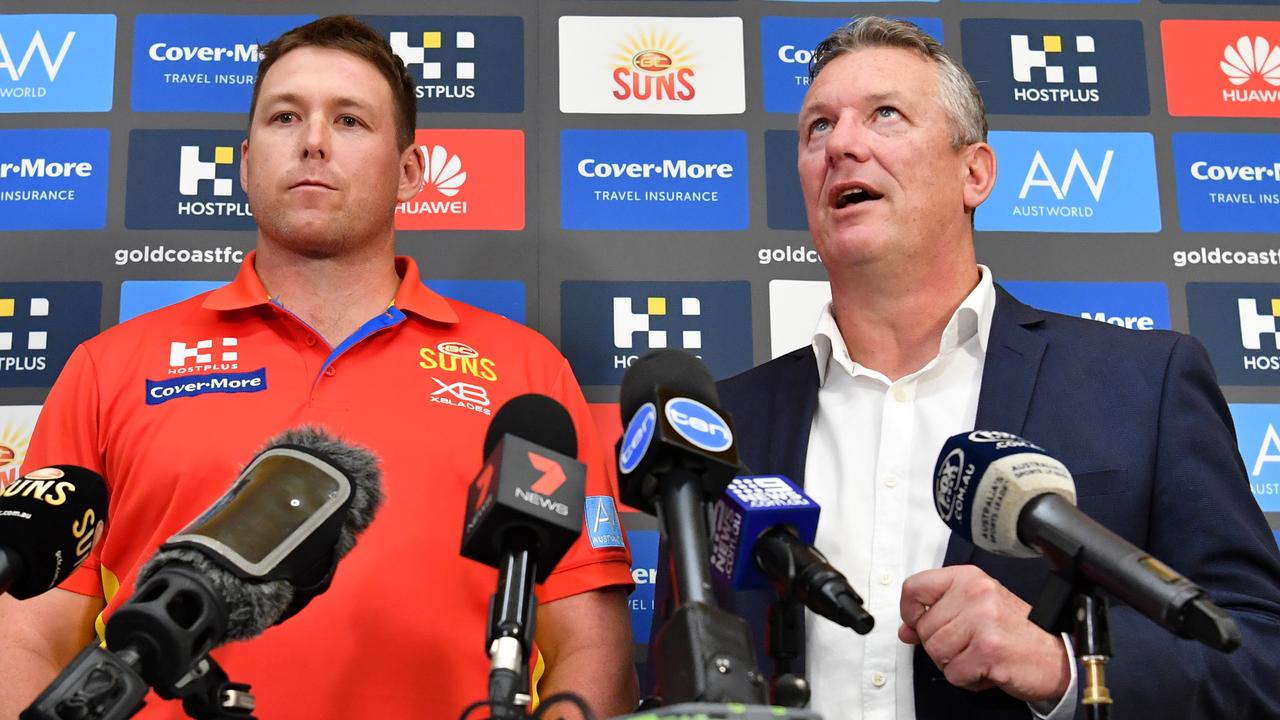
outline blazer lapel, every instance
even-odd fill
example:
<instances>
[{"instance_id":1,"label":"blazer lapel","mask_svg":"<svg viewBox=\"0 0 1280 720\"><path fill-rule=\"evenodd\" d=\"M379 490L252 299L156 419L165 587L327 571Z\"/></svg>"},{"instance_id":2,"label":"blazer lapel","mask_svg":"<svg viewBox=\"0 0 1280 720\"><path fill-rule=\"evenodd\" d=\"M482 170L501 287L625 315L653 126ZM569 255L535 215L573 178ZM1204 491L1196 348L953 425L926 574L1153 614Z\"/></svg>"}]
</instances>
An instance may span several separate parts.
<instances>
[{"instance_id":1,"label":"blazer lapel","mask_svg":"<svg viewBox=\"0 0 1280 720\"><path fill-rule=\"evenodd\" d=\"M996 301L987 349L974 429L999 430L1021 435L1047 342L1033 328L1044 321L1039 311L1020 302L997 284ZM944 566L970 563L975 547L970 543L952 534L944 560Z\"/></svg>"},{"instance_id":2,"label":"blazer lapel","mask_svg":"<svg viewBox=\"0 0 1280 720\"><path fill-rule=\"evenodd\" d=\"M783 474L800 487L804 487L804 471L810 432L814 415L817 409L818 379L816 360L812 346L791 353L792 363L788 366L776 393L773 407L775 427L783 431L772 434L769 455L772 465L764 471L776 468L776 472Z\"/></svg>"}]
</instances>

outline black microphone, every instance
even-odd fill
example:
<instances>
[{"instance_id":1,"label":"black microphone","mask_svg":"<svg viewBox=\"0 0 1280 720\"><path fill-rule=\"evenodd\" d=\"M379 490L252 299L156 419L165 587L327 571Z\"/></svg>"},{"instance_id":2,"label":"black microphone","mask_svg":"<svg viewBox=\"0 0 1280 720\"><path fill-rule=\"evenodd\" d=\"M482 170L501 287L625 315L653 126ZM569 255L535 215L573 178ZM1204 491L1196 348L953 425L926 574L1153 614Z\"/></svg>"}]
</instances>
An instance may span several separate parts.
<instances>
[{"instance_id":1,"label":"black microphone","mask_svg":"<svg viewBox=\"0 0 1280 720\"><path fill-rule=\"evenodd\" d=\"M571 416L563 405L548 396L530 393L512 398L495 413L485 437L483 466L469 490L460 554L499 570L497 591L491 599L486 647L491 658L490 695L494 717L517 716L515 707L528 702L527 668L534 634L535 610L534 582L542 583L581 534L585 499L586 467L577 460L577 437Z\"/></svg>"},{"instance_id":2,"label":"black microphone","mask_svg":"<svg viewBox=\"0 0 1280 720\"><path fill-rule=\"evenodd\" d=\"M1143 550L1136 547L1075 508L1075 486L1068 469L1037 445L1012 434L992 431L975 431L950 437L943 446L935 470L935 503L940 516L953 531L988 552L1015 557L1045 556L1056 569L1073 569L1097 586L1179 636L1196 640L1227 653L1239 646L1242 637L1233 619L1210 600L1203 590Z\"/></svg>"},{"instance_id":3,"label":"black microphone","mask_svg":"<svg viewBox=\"0 0 1280 720\"><path fill-rule=\"evenodd\" d=\"M57 465L31 471L0 490L0 593L6 592L18 599L24 600L46 592L66 579L87 557L107 516L108 495L104 479L93 471L73 465Z\"/></svg>"},{"instance_id":4,"label":"black microphone","mask_svg":"<svg viewBox=\"0 0 1280 720\"><path fill-rule=\"evenodd\" d=\"M659 518L663 548L670 561L675 608L654 638L657 673L666 703L689 701L755 703L765 702L765 684L758 671L746 622L718 607L712 590L707 522L707 503L723 494L740 467L731 424L719 409L714 381L702 361L689 353L671 349L651 351L634 362L624 375L620 391L620 408L626 429L617 447L621 500Z\"/></svg>"},{"instance_id":5,"label":"black microphone","mask_svg":"<svg viewBox=\"0 0 1280 720\"><path fill-rule=\"evenodd\" d=\"M874 618L865 610L861 599L845 577L811 544L815 538L820 510L819 505L784 476L745 476L734 478L723 497L713 505L711 565L716 583L731 590L747 590L772 585L780 598L797 600L819 615L865 635L874 627Z\"/></svg>"},{"instance_id":6,"label":"black microphone","mask_svg":"<svg viewBox=\"0 0 1280 720\"><path fill-rule=\"evenodd\" d=\"M252 460L228 491L193 522L166 542L139 571L136 592L113 613L106 626L107 652L94 643L81 653L21 716L25 720L61 717L58 708L68 702L82 702L85 694L108 678L118 688L106 705L128 717L141 707L149 685L163 698L179 697L198 666L208 665L207 652L228 641L249 639L287 618L328 587L339 560L354 547L357 535L367 528L382 500L377 459L368 451L333 438L318 428L303 427L284 431Z\"/></svg>"}]
</instances>

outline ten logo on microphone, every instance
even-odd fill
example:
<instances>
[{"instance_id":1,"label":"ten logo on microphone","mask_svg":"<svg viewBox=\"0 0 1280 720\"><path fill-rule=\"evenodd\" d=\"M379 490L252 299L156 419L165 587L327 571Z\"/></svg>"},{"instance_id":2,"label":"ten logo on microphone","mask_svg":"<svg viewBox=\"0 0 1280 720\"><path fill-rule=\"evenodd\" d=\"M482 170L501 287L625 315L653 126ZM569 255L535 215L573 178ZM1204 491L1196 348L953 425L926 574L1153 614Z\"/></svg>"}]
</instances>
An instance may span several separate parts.
<instances>
[{"instance_id":1,"label":"ten logo on microphone","mask_svg":"<svg viewBox=\"0 0 1280 720\"><path fill-rule=\"evenodd\" d=\"M1040 21L985 19L962 20L963 62L978 85L989 113L1048 115L1148 115L1149 107L1143 33L1140 21Z\"/></svg>"},{"instance_id":2,"label":"ten logo on microphone","mask_svg":"<svg viewBox=\"0 0 1280 720\"><path fill-rule=\"evenodd\" d=\"M248 111L260 57L260 45L295 27L314 19L315 15L139 15L135 22L133 56L132 109L136 111L195 111L244 113Z\"/></svg>"},{"instance_id":3,"label":"ten logo on microphone","mask_svg":"<svg viewBox=\"0 0 1280 720\"><path fill-rule=\"evenodd\" d=\"M202 130L170 130L134 129L129 134L129 171L127 181L125 224L129 229L191 229L246 230L256 228L248 200L239 182L240 145L244 137L243 131Z\"/></svg>"},{"instance_id":4,"label":"ten logo on microphone","mask_svg":"<svg viewBox=\"0 0 1280 720\"><path fill-rule=\"evenodd\" d=\"M17 479L26 454L41 406L0 406L0 488L7 486Z\"/></svg>"},{"instance_id":5,"label":"ten logo on microphone","mask_svg":"<svg viewBox=\"0 0 1280 720\"><path fill-rule=\"evenodd\" d=\"M977 230L1040 232L1159 232L1161 224L1153 139L1149 133L1069 133L992 131L989 138L1002 168L992 193L976 215Z\"/></svg>"},{"instance_id":6,"label":"ten logo on microphone","mask_svg":"<svg viewBox=\"0 0 1280 720\"><path fill-rule=\"evenodd\" d=\"M34 230L99 229L105 227L110 137L107 129L54 129L50 130L0 130L0 230Z\"/></svg>"},{"instance_id":7,"label":"ten logo on microphone","mask_svg":"<svg viewBox=\"0 0 1280 720\"><path fill-rule=\"evenodd\" d=\"M105 112L112 108L115 49L116 16L104 14L35 14L31 15L0 15L0 113L37 112Z\"/></svg>"},{"instance_id":8,"label":"ten logo on microphone","mask_svg":"<svg viewBox=\"0 0 1280 720\"><path fill-rule=\"evenodd\" d=\"M1206 345L1221 383L1227 385L1280 385L1280 283L1203 283L1191 282L1186 287L1190 331Z\"/></svg>"},{"instance_id":9,"label":"ten logo on microphone","mask_svg":"<svg viewBox=\"0 0 1280 720\"><path fill-rule=\"evenodd\" d=\"M396 55L401 59L414 82L419 112L521 112L524 108L524 39L522 18L506 16L373 16L362 18L384 33Z\"/></svg>"},{"instance_id":10,"label":"ten logo on microphone","mask_svg":"<svg viewBox=\"0 0 1280 720\"><path fill-rule=\"evenodd\" d=\"M398 204L396 210L396 228L410 230L470 229L485 230L522 230L525 226L525 152L523 131L513 129L417 130L415 138L424 157L425 174L423 190L411 200Z\"/></svg>"},{"instance_id":11,"label":"ten logo on microphone","mask_svg":"<svg viewBox=\"0 0 1280 720\"><path fill-rule=\"evenodd\" d=\"M43 387L51 385L76 346L99 332L102 287L100 282L53 282L45 283L23 282L19 283L0 283L0 387Z\"/></svg>"},{"instance_id":12,"label":"ten logo on microphone","mask_svg":"<svg viewBox=\"0 0 1280 720\"><path fill-rule=\"evenodd\" d=\"M1157 282L1057 282L1001 281L1001 285L1019 300L1037 308L1138 330L1170 329L1170 318L1167 285Z\"/></svg>"},{"instance_id":13,"label":"ten logo on microphone","mask_svg":"<svg viewBox=\"0 0 1280 720\"><path fill-rule=\"evenodd\" d=\"M737 17L602 17L562 16L559 20L560 111L565 113L684 114L737 114L745 111L745 93L742 19Z\"/></svg>"},{"instance_id":14,"label":"ten logo on microphone","mask_svg":"<svg viewBox=\"0 0 1280 720\"><path fill-rule=\"evenodd\" d=\"M798 112L809 84L808 71L814 48L833 31L849 22L848 17L830 18L762 17L761 22L761 54L763 65L764 108L766 112L794 114ZM943 24L939 18L902 18L917 25L939 41L943 42Z\"/></svg>"},{"instance_id":15,"label":"ten logo on microphone","mask_svg":"<svg viewBox=\"0 0 1280 720\"><path fill-rule=\"evenodd\" d=\"M1165 20L1160 23L1166 75L1169 112L1174 116L1257 117L1280 117L1280 22L1188 20Z\"/></svg>"},{"instance_id":16,"label":"ten logo on microphone","mask_svg":"<svg viewBox=\"0 0 1280 720\"><path fill-rule=\"evenodd\" d=\"M744 281L720 282L622 282L568 281L561 284L561 347L580 382L589 385L617 385L633 360L651 349L671 348L684 349L701 357L715 377L726 377L749 368L752 362L751 337L750 284Z\"/></svg>"},{"instance_id":17,"label":"ten logo on microphone","mask_svg":"<svg viewBox=\"0 0 1280 720\"><path fill-rule=\"evenodd\" d=\"M747 173L746 134L741 131L618 131L566 130L561 132L561 226L573 230L743 230L749 226L749 193Z\"/></svg>"},{"instance_id":18,"label":"ten logo on microphone","mask_svg":"<svg viewBox=\"0 0 1280 720\"><path fill-rule=\"evenodd\" d=\"M1174 133L1172 139L1181 227L1186 232L1246 232L1271 233L1280 231L1280 134L1242 134ZM1280 64L1280 48L1276 53L1276 61Z\"/></svg>"},{"instance_id":19,"label":"ten logo on microphone","mask_svg":"<svg viewBox=\"0 0 1280 720\"><path fill-rule=\"evenodd\" d=\"M1230 404L1230 411L1236 428L1238 445L1252 491L1260 506L1265 512L1280 512L1280 429L1280 404Z\"/></svg>"}]
</instances>

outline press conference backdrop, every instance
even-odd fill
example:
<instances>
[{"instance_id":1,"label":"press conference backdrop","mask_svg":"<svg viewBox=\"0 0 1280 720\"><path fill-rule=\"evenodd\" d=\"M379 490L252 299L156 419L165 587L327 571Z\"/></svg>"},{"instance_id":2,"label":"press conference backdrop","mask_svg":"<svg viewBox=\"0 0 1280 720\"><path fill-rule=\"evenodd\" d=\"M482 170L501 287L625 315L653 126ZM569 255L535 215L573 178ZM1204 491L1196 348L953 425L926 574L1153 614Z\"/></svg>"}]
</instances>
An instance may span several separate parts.
<instances>
[{"instance_id":1,"label":"press conference backdrop","mask_svg":"<svg viewBox=\"0 0 1280 720\"><path fill-rule=\"evenodd\" d=\"M418 83L419 133L429 172L425 190L397 211L399 251L416 257L436 290L529 324L553 339L569 358L610 444L618 435L617 388L628 361L654 347L681 347L699 354L720 378L807 343L817 312L830 293L808 235L796 174L796 116L813 45L852 14L875 13L912 19L964 61L985 95L1000 172L993 194L976 215L978 256L1014 294L1039 307L1143 330L1170 328L1195 334L1208 347L1231 408L1253 492L1280 534L1280 0L1063 2L808 2L801 0L574 1L566 0L367 0L360 9L387 37ZM0 483L16 475L46 392L76 344L112 324L227 282L254 241L253 219L236 172L260 44L320 13L350 11L349 2L111 2L8 0L0 17ZM629 514L637 590L633 598L637 639L647 639L656 557L653 523Z\"/></svg>"}]
</instances>

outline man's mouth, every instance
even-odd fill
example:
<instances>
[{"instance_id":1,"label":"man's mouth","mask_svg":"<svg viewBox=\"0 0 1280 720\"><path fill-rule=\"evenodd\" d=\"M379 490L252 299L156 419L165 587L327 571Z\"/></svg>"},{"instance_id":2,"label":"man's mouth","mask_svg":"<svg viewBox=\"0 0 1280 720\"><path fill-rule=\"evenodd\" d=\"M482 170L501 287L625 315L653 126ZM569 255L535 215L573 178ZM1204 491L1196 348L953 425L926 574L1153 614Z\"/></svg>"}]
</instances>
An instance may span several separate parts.
<instances>
[{"instance_id":1,"label":"man's mouth","mask_svg":"<svg viewBox=\"0 0 1280 720\"><path fill-rule=\"evenodd\" d=\"M313 179L306 179L295 183L290 186L290 189L303 188L316 188L332 190L337 189L332 186L322 181Z\"/></svg>"},{"instance_id":2,"label":"man's mouth","mask_svg":"<svg viewBox=\"0 0 1280 720\"><path fill-rule=\"evenodd\" d=\"M859 187L851 187L840 192L835 201L835 208L842 209L850 205L858 204L870 200L874 200L881 199L882 195L867 188Z\"/></svg>"}]
</instances>

